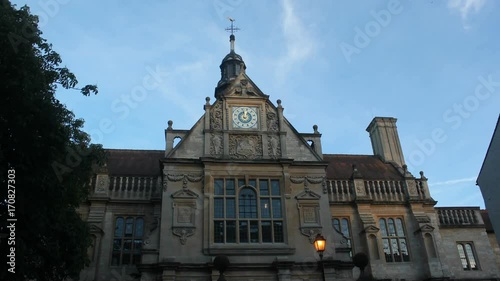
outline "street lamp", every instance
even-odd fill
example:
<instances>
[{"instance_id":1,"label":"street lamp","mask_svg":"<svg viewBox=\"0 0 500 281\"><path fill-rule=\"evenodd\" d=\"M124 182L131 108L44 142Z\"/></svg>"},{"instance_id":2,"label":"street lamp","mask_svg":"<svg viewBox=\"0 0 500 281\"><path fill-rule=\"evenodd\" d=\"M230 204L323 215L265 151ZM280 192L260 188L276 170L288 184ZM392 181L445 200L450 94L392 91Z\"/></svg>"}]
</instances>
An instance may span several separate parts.
<instances>
[{"instance_id":1,"label":"street lamp","mask_svg":"<svg viewBox=\"0 0 500 281\"><path fill-rule=\"evenodd\" d=\"M323 253L325 249L326 245L326 240L321 234L317 234L317 235L314 242L314 246L316 250L319 254L321 261L323 257Z\"/></svg>"},{"instance_id":2,"label":"street lamp","mask_svg":"<svg viewBox=\"0 0 500 281\"><path fill-rule=\"evenodd\" d=\"M321 234L317 234L317 235L314 242L314 246L320 257L321 268L322 272L322 280L325 281L324 267L323 260L323 253L325 250L326 244L326 240Z\"/></svg>"}]
</instances>

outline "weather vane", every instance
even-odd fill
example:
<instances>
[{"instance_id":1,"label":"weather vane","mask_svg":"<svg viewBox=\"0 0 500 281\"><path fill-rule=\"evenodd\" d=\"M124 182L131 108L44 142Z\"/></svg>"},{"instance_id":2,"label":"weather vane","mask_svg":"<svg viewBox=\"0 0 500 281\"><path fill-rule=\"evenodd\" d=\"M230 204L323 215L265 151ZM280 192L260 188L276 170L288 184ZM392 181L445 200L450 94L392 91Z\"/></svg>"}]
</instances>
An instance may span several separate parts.
<instances>
[{"instance_id":1,"label":"weather vane","mask_svg":"<svg viewBox=\"0 0 500 281\"><path fill-rule=\"evenodd\" d=\"M234 35L234 32L241 30L240 29L234 26L234 21L236 20L230 17L228 17L228 20L232 21L231 22L231 26L225 29L226 31L231 32L231 35Z\"/></svg>"}]
</instances>

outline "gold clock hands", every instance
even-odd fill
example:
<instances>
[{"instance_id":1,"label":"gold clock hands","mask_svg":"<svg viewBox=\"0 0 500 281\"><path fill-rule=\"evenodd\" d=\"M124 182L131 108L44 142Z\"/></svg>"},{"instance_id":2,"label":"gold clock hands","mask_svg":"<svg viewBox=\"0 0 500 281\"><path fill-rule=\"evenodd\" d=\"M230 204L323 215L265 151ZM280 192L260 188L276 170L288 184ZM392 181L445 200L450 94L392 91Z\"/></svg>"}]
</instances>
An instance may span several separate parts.
<instances>
[{"instance_id":1,"label":"gold clock hands","mask_svg":"<svg viewBox=\"0 0 500 281\"><path fill-rule=\"evenodd\" d=\"M246 119L244 120L248 119L248 115L246 107L244 110L244 114L243 117L242 115L243 119Z\"/></svg>"}]
</instances>

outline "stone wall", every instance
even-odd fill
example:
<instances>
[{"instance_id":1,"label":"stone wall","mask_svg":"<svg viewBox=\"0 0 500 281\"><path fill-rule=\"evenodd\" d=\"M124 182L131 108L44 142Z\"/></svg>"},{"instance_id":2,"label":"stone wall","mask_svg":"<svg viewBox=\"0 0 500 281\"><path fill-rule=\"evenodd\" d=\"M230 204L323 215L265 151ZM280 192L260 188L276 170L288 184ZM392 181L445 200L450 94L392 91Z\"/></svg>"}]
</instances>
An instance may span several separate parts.
<instances>
[{"instance_id":1,"label":"stone wall","mask_svg":"<svg viewBox=\"0 0 500 281\"><path fill-rule=\"evenodd\" d=\"M458 227L456 228L441 228L440 231L442 239L442 250L445 256L448 266L450 270L451 278L456 279L467 279L469 280L477 278L500 278L499 269L497 265L497 260L488 236L483 227ZM457 247L457 242L472 242L474 246L476 255L476 260L479 266L479 270L463 270Z\"/></svg>"}]
</instances>

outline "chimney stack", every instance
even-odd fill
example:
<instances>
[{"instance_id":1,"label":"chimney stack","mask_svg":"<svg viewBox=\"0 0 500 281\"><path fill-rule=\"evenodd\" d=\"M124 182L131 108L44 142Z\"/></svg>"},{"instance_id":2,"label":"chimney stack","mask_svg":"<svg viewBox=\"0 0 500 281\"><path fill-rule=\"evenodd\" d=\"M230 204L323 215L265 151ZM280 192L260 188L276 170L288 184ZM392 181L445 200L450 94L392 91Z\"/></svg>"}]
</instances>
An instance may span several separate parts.
<instances>
[{"instance_id":1,"label":"chimney stack","mask_svg":"<svg viewBox=\"0 0 500 281\"><path fill-rule=\"evenodd\" d=\"M403 154L398 134L396 124L397 119L390 117L375 117L371 122L365 131L369 132L373 150L374 154L380 156L384 161L388 162L392 162L396 164L401 168L405 163Z\"/></svg>"}]
</instances>

